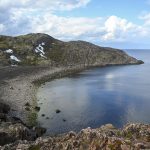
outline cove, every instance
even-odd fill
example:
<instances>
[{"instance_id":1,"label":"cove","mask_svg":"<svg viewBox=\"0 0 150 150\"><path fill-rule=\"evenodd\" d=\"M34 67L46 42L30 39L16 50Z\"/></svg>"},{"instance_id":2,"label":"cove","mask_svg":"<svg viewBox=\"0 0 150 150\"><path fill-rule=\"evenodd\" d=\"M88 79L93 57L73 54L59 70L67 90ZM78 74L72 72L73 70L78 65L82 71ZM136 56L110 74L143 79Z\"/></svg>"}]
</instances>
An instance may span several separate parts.
<instances>
[{"instance_id":1,"label":"cove","mask_svg":"<svg viewBox=\"0 0 150 150\"><path fill-rule=\"evenodd\" d=\"M149 118L150 110L150 69L150 51L146 50L128 50L127 52L131 55L139 59L143 60L146 64L140 65L111 66L99 68L90 69L74 75L60 79L57 79L50 82L47 82L41 86L38 90L37 94L38 104L41 108L38 114L38 123L43 127L47 128L47 135L54 135L64 133L72 130L75 131L79 131L84 128L89 127L95 128L99 127L104 124L110 123L117 127L121 127L125 124L129 122L150 123L150 116ZM57 108L62 112L56 113Z\"/></svg>"}]
</instances>

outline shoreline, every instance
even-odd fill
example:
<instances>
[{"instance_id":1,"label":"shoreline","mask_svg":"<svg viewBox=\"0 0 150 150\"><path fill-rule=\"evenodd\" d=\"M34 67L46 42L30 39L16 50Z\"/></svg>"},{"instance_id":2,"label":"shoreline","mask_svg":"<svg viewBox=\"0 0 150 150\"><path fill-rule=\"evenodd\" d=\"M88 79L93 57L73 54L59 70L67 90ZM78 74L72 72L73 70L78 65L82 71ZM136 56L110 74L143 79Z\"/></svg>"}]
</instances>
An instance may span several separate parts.
<instances>
[{"instance_id":1,"label":"shoreline","mask_svg":"<svg viewBox=\"0 0 150 150\"><path fill-rule=\"evenodd\" d=\"M119 129L115 128L112 124L107 124L95 129L93 129L89 127L85 129L83 129L79 132L78 133L71 131L70 132L53 137L47 136L49 137L40 137L33 141L21 140L1 146L0 145L0 150L44 150L46 149L51 150L55 149L60 150L131 150L131 149L135 150L150 149L150 125L146 124L135 123L131 123L126 125L121 129Z\"/></svg>"},{"instance_id":2,"label":"shoreline","mask_svg":"<svg viewBox=\"0 0 150 150\"><path fill-rule=\"evenodd\" d=\"M35 118L35 113L37 113L34 109L33 107L37 106L36 96L37 88L42 84L47 81L49 81L67 76L80 72L81 72L87 69L95 68L100 67L98 68L104 67L117 66L134 65L138 65L138 63L129 63L127 64L109 64L97 65L99 64L91 65L79 65L68 67L61 67L41 66L28 66L8 67L4 67L0 68L0 72L4 71L5 69L4 74L3 73L0 77L0 102L3 102L7 104L11 107L10 115L13 116L20 118L22 121L28 125L30 125L31 124L27 121ZM32 107L30 108L32 108L29 112L25 110L25 105L26 103L30 103ZM31 119L27 117L31 115Z\"/></svg>"},{"instance_id":3,"label":"shoreline","mask_svg":"<svg viewBox=\"0 0 150 150\"><path fill-rule=\"evenodd\" d=\"M2 73L2 77L0 81L0 102L6 103L6 104L10 105L11 109L9 114L16 117L21 119L22 121L28 125L31 125L28 121L32 119L36 119L35 113L39 113L34 110L34 107L38 106L37 105L36 96L37 88L42 84L48 81L52 81L52 80L64 77L75 74L79 72L81 72L87 69L95 68L100 67L98 68L105 67L113 66L132 65L138 65L136 64L111 64L107 65L93 65L89 66L87 65L83 65L68 67L45 67L47 66L42 67L28 66L24 67L24 66L0 68L0 72L4 69L7 72L3 74ZM31 107L30 111L25 109L25 105L26 103L30 103ZM33 123L35 122L31 123L31 124L35 124ZM31 115L31 118L27 118L30 117ZM11 71L8 70L10 69Z\"/></svg>"},{"instance_id":4,"label":"shoreline","mask_svg":"<svg viewBox=\"0 0 150 150\"><path fill-rule=\"evenodd\" d=\"M28 119L29 113L32 117L31 112L35 113L34 108L36 105L37 107L36 94L37 88L43 83L47 81L51 81L51 80L59 78L82 71L88 68L87 66L83 66L65 67L36 67L32 66L30 67L25 67L27 68L20 67L16 68L12 67L1 68L4 69L8 69L8 71L5 71L4 76L0 81L0 102L10 105L11 109L9 114L16 117L21 119L22 121L28 125L31 125L28 121L29 117ZM26 103L30 103L32 109L29 111L25 110L25 105ZM11 75L9 69L16 73L15 75ZM24 72L20 74L19 74L22 70ZM8 77L4 77L8 75L10 77L6 78Z\"/></svg>"},{"instance_id":5,"label":"shoreline","mask_svg":"<svg viewBox=\"0 0 150 150\"><path fill-rule=\"evenodd\" d=\"M15 119L17 118L17 120L10 122L12 121L4 121L0 119L1 122L0 133L4 130L3 128L6 124L6 133L8 133L8 139L9 139L10 134L12 136L10 132L10 127L13 128L12 132L17 129L16 133L15 133L17 137L18 139L15 141L22 140L33 141L38 137L45 138L41 136L47 131L45 129L39 126L38 127L37 118L38 111L35 110L36 105L37 107L36 94L37 90L40 85L48 81L49 81L67 76L83 71L87 69L92 69L97 67L99 68L104 67L115 66L128 65L126 64L112 64L110 65L100 65L86 66L84 65L68 67L43 67L27 66L19 67L21 66L15 67L8 67L0 68L1 73L0 76L0 103L2 103L6 104L10 106L10 110L8 114L7 119L9 116L13 117L9 120L16 118ZM53 137L47 136L51 138L63 137L64 134L59 134L61 135L56 135ZM30 111L26 109L26 104L29 103L31 107ZM25 138L21 138L24 137L24 129L30 135L29 137L25 135ZM9 140L5 139L7 145L8 143L9 145ZM0 136L0 140L3 139L3 136ZM0 117L3 117L1 113L0 111ZM18 138L17 134L21 134L19 136ZM135 64L130 64L133 65L137 65ZM70 133L65 133L68 134Z\"/></svg>"},{"instance_id":6,"label":"shoreline","mask_svg":"<svg viewBox=\"0 0 150 150\"><path fill-rule=\"evenodd\" d=\"M11 69L17 69L18 74L13 77L12 78L10 74L10 78L5 79L1 79L0 90L0 96L1 102L8 104L11 108L10 115L20 118L22 121L28 124L26 118L28 115L28 111L25 110L25 105L27 102L31 104L31 106L34 106L36 102L35 100L36 98L36 92L37 86L45 81L51 79L58 78L71 73L67 71L71 71L75 69L73 68L62 68L64 67L58 68L46 67L42 68L40 67L35 69L34 67L28 68L28 66L25 70L27 69L29 72L19 75L19 72L22 71L23 68L7 68L8 70ZM5 71L7 72L3 74L7 74L6 75L10 72ZM34 71L30 74L30 70Z\"/></svg>"}]
</instances>

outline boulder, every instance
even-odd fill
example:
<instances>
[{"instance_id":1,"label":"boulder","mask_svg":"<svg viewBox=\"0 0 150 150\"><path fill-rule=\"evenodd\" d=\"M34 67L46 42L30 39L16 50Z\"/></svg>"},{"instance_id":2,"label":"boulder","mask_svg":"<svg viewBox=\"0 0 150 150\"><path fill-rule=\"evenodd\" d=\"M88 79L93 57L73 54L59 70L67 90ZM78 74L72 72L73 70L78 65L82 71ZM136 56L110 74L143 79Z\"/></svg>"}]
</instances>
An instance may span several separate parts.
<instances>
[{"instance_id":1,"label":"boulder","mask_svg":"<svg viewBox=\"0 0 150 150\"><path fill-rule=\"evenodd\" d=\"M33 140L35 139L35 135L26 127L20 123L13 124L9 122L2 122L0 125L0 145L4 145L7 144L12 143L18 140Z\"/></svg>"},{"instance_id":2,"label":"boulder","mask_svg":"<svg viewBox=\"0 0 150 150\"><path fill-rule=\"evenodd\" d=\"M36 133L36 137L40 137L41 136L45 133L46 133L46 128L45 128L38 126L37 127L33 127L33 131Z\"/></svg>"},{"instance_id":3,"label":"boulder","mask_svg":"<svg viewBox=\"0 0 150 150\"><path fill-rule=\"evenodd\" d=\"M0 102L0 113L8 113L10 110L10 106L6 104Z\"/></svg>"}]
</instances>

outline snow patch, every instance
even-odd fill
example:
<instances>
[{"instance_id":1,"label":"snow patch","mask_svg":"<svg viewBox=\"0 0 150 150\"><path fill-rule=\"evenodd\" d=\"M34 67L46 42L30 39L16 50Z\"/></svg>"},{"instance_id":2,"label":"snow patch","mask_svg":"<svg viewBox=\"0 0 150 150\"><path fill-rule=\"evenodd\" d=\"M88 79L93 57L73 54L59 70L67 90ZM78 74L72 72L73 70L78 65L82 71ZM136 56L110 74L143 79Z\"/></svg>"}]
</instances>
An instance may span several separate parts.
<instances>
[{"instance_id":1,"label":"snow patch","mask_svg":"<svg viewBox=\"0 0 150 150\"><path fill-rule=\"evenodd\" d=\"M40 56L44 58L48 58L45 56L44 56L41 52L40 55Z\"/></svg>"},{"instance_id":2,"label":"snow patch","mask_svg":"<svg viewBox=\"0 0 150 150\"><path fill-rule=\"evenodd\" d=\"M12 67L17 67L18 65L11 64Z\"/></svg>"},{"instance_id":3,"label":"snow patch","mask_svg":"<svg viewBox=\"0 0 150 150\"><path fill-rule=\"evenodd\" d=\"M21 62L16 56L12 55L11 54L10 59L16 61L17 62Z\"/></svg>"},{"instance_id":4,"label":"snow patch","mask_svg":"<svg viewBox=\"0 0 150 150\"><path fill-rule=\"evenodd\" d=\"M46 44L43 42L40 44L43 46Z\"/></svg>"},{"instance_id":5,"label":"snow patch","mask_svg":"<svg viewBox=\"0 0 150 150\"><path fill-rule=\"evenodd\" d=\"M42 53L44 55L45 54L44 49L40 43L35 49L35 52L38 53Z\"/></svg>"},{"instance_id":6,"label":"snow patch","mask_svg":"<svg viewBox=\"0 0 150 150\"><path fill-rule=\"evenodd\" d=\"M13 54L13 50L11 49L6 50L4 51L9 54Z\"/></svg>"},{"instance_id":7,"label":"snow patch","mask_svg":"<svg viewBox=\"0 0 150 150\"><path fill-rule=\"evenodd\" d=\"M35 49L35 52L39 54L41 57L46 58L44 50L44 47L42 47L46 44L43 42L42 43L38 45Z\"/></svg>"},{"instance_id":8,"label":"snow patch","mask_svg":"<svg viewBox=\"0 0 150 150\"><path fill-rule=\"evenodd\" d=\"M9 57L11 62L11 66L17 66L18 63L22 61L20 60L14 55L14 51L12 49L8 49L3 52L7 53Z\"/></svg>"}]
</instances>

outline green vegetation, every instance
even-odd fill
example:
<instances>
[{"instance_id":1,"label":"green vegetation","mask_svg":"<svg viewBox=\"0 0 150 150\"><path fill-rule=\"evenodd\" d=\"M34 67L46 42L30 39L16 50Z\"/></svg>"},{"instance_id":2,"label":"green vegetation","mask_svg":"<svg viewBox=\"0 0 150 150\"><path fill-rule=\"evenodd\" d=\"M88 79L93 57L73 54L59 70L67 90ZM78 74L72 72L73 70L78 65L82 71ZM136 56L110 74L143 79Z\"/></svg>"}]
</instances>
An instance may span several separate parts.
<instances>
[{"instance_id":1,"label":"green vegetation","mask_svg":"<svg viewBox=\"0 0 150 150\"><path fill-rule=\"evenodd\" d=\"M125 135L125 136L127 139L131 139L132 137L132 132L128 131Z\"/></svg>"},{"instance_id":2,"label":"green vegetation","mask_svg":"<svg viewBox=\"0 0 150 150\"><path fill-rule=\"evenodd\" d=\"M35 110L31 110L28 115L28 124L32 126L38 125L37 124L37 112Z\"/></svg>"}]
</instances>

